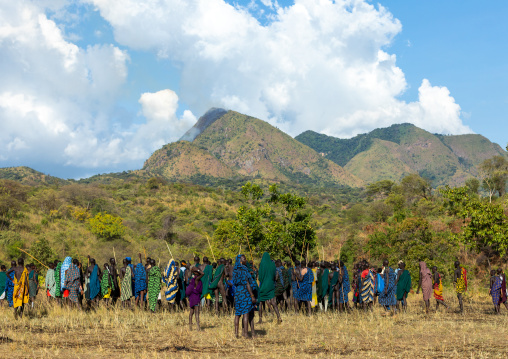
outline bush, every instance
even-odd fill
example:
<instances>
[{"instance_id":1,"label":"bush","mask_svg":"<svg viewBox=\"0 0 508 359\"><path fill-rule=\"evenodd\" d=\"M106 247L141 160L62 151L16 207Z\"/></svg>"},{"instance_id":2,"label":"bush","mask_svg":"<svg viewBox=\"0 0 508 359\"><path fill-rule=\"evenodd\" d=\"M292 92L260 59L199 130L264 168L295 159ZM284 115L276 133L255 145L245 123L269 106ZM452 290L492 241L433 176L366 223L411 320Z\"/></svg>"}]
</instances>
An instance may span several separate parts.
<instances>
[{"instance_id":1,"label":"bush","mask_svg":"<svg viewBox=\"0 0 508 359\"><path fill-rule=\"evenodd\" d=\"M105 213L100 212L94 217L88 220L90 231L98 237L107 240L111 240L122 237L125 234L126 228L123 224L122 218L118 217Z\"/></svg>"}]
</instances>

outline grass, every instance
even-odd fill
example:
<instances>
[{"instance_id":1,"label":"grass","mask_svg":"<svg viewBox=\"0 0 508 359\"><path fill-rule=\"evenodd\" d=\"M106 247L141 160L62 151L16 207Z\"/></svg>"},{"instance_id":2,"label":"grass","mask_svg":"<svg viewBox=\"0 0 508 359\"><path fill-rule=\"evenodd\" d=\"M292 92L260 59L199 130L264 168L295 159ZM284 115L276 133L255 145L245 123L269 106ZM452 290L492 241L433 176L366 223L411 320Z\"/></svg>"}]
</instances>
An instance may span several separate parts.
<instances>
[{"instance_id":1,"label":"grass","mask_svg":"<svg viewBox=\"0 0 508 359\"><path fill-rule=\"evenodd\" d=\"M274 315L268 314L265 324L256 325L257 339L234 339L233 317L203 313L201 318L202 332L190 331L188 327L188 312L169 313L164 311L153 314L139 310L108 309L100 308L94 312L84 312L52 305L42 298L35 309L28 312L22 320L14 320L11 309L0 307L0 357L8 358L97 358L110 357L133 358L224 358L228 357L255 358L302 358L306 357L379 358L506 358L508 354L506 339L508 335L508 312L503 306L501 315L494 315L492 304L487 294L475 294L474 298L466 298L464 315L440 310L425 316L421 295L410 295L408 312L388 317L381 308L376 307L373 312L353 311L349 314L330 312L317 314L309 318L301 314L283 313L283 325L277 325ZM452 308L457 308L457 302L452 292L445 292L445 297Z\"/></svg>"}]
</instances>

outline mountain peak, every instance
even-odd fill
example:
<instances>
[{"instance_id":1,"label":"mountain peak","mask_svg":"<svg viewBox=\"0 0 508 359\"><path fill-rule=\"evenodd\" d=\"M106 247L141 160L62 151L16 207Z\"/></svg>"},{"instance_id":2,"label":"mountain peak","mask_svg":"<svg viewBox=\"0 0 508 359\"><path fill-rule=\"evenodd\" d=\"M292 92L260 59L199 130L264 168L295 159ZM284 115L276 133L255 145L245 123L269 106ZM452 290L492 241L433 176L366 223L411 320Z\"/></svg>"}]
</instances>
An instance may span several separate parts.
<instances>
[{"instance_id":1,"label":"mountain peak","mask_svg":"<svg viewBox=\"0 0 508 359\"><path fill-rule=\"evenodd\" d=\"M180 139L180 141L187 141L191 142L201 133L218 119L224 115L229 111L221 108L217 108L213 107L208 110L203 116L201 116L194 126L187 131Z\"/></svg>"}]
</instances>

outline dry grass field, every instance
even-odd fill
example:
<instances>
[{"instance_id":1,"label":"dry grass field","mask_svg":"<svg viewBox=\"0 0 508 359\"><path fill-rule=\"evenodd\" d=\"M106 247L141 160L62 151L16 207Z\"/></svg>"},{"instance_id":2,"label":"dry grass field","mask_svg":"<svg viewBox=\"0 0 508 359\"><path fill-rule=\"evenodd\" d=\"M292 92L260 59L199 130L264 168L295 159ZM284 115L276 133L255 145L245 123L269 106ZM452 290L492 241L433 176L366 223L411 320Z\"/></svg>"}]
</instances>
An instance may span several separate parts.
<instances>
[{"instance_id":1,"label":"dry grass field","mask_svg":"<svg viewBox=\"0 0 508 359\"><path fill-rule=\"evenodd\" d=\"M476 292L473 297L467 297L465 304L466 311L464 315L456 314L457 302L452 292L445 291L445 297L453 309L449 311L441 310L425 316L421 295L410 294L408 312L386 317L385 311L377 306L373 312L353 311L349 313L319 313L309 318L301 314L283 313L283 325L277 325L274 315L268 314L266 323L256 326L257 339L235 339L233 333L233 317L204 313L201 318L202 332L190 331L188 327L188 313L170 313L162 311L155 314L139 310L108 309L100 308L93 312L81 312L74 309L56 307L49 304L43 299L20 320L14 320L12 310L5 307L0 308L0 358L197 358L224 358L228 357L253 358L302 358L307 357L330 358L508 358L508 312L503 306L501 315L494 315L490 297ZM436 306L433 299L432 310Z\"/></svg>"}]
</instances>

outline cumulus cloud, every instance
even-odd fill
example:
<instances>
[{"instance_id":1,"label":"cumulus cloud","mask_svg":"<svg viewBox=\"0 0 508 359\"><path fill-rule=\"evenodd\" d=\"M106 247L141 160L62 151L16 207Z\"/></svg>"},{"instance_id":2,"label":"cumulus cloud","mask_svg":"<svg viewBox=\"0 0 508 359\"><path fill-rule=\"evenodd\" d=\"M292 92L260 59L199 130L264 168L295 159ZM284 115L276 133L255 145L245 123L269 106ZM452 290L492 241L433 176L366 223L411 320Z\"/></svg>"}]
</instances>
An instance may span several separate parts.
<instances>
[{"instance_id":1,"label":"cumulus cloud","mask_svg":"<svg viewBox=\"0 0 508 359\"><path fill-rule=\"evenodd\" d=\"M404 74L396 64L396 56L386 51L392 40L402 29L401 23L384 8L363 0L296 0L292 6L280 7L276 2L261 0L262 5L275 7L268 24L261 24L249 9L231 5L223 0L170 0L140 4L135 0L86 0L95 6L114 29L117 42L134 49L149 50L174 62L181 70L181 98L196 113L202 113L212 106L223 106L265 119L294 135L309 129L344 137L399 122L411 122L433 132L458 133L472 132L460 119L460 108L445 88L432 86L423 79L418 102L408 103L398 99L407 87Z\"/></svg>"},{"instance_id":2,"label":"cumulus cloud","mask_svg":"<svg viewBox=\"0 0 508 359\"><path fill-rule=\"evenodd\" d=\"M53 164L83 167L104 167L119 165L129 168L142 163L157 146L181 136L194 120L192 114L186 113L181 120L175 118L179 98L168 89L155 94L144 94L140 100L147 118L133 116L126 120L115 120L119 96L125 84L128 73L129 56L126 51L110 44L89 46L83 49L68 40L60 27L44 13L49 9L56 13L63 13L65 3L61 0L47 0L41 3L22 1L2 1L0 19L0 109L0 165L15 165L29 163Z\"/></svg>"}]
</instances>

